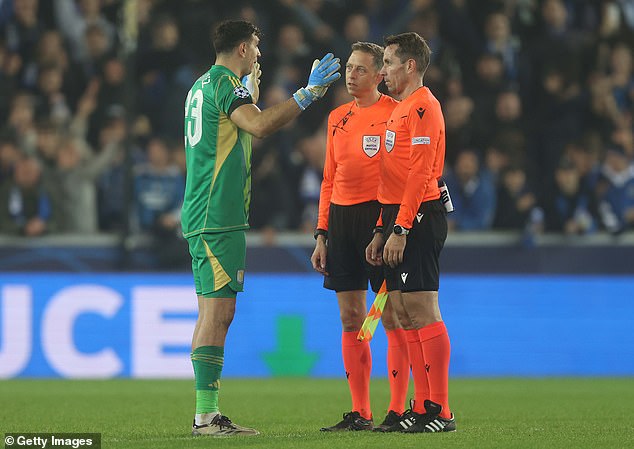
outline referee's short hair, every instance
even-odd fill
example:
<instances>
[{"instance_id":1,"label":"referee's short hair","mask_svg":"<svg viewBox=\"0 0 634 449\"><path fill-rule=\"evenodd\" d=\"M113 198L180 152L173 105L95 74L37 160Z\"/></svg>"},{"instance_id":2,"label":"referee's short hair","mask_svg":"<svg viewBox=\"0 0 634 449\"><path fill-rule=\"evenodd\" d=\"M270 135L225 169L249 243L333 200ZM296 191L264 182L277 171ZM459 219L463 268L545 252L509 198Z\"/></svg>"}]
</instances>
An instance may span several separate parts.
<instances>
[{"instance_id":1,"label":"referee's short hair","mask_svg":"<svg viewBox=\"0 0 634 449\"><path fill-rule=\"evenodd\" d=\"M368 42L357 42L351 45L352 51L360 51L368 54L372 56L374 65L377 71L381 70L383 63L383 56L384 50L381 46L374 43Z\"/></svg>"}]
</instances>

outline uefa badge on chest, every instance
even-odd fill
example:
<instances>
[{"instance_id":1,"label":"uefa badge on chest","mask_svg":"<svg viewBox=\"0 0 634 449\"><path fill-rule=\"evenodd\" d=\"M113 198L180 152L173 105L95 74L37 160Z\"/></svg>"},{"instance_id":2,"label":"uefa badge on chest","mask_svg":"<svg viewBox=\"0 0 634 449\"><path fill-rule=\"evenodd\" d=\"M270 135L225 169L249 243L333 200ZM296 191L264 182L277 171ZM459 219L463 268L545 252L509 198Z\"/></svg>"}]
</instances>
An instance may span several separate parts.
<instances>
[{"instance_id":1,"label":"uefa badge on chest","mask_svg":"<svg viewBox=\"0 0 634 449\"><path fill-rule=\"evenodd\" d=\"M387 152L391 152L394 146L395 138L395 132L388 130L386 130L385 146L387 151Z\"/></svg>"},{"instance_id":2,"label":"uefa badge on chest","mask_svg":"<svg viewBox=\"0 0 634 449\"><path fill-rule=\"evenodd\" d=\"M372 157L378 153L380 146L380 136L373 136L363 135L363 150L367 156Z\"/></svg>"}]
</instances>

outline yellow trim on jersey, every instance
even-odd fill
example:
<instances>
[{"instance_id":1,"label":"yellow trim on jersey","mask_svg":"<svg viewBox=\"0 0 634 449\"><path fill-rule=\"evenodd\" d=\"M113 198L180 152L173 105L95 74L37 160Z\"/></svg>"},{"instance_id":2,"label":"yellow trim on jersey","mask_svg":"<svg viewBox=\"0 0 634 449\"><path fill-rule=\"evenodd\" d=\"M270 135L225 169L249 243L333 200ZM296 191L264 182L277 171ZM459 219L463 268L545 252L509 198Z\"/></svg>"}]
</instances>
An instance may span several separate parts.
<instances>
[{"instance_id":1,"label":"yellow trim on jersey","mask_svg":"<svg viewBox=\"0 0 634 449\"><path fill-rule=\"evenodd\" d=\"M213 254L206 241L201 237L201 240L204 245L208 259L211 265L214 275L214 292L220 289L229 283L231 279L219 262L215 255Z\"/></svg>"},{"instance_id":2,"label":"yellow trim on jersey","mask_svg":"<svg viewBox=\"0 0 634 449\"><path fill-rule=\"evenodd\" d=\"M216 147L216 158L213 177L211 184L211 188L213 189L214 184L221 168L234 147L238 139L238 130L235 124L222 112L219 116L218 125L218 131Z\"/></svg>"}]
</instances>

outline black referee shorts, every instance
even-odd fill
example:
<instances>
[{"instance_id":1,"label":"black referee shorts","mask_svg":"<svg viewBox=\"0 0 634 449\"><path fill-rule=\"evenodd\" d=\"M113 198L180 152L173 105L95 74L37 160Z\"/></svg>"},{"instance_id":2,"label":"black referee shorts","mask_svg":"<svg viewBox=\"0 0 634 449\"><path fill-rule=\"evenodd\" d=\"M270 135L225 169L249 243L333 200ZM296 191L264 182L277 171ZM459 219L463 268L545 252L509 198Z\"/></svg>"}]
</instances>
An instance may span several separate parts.
<instances>
[{"instance_id":1,"label":"black referee shorts","mask_svg":"<svg viewBox=\"0 0 634 449\"><path fill-rule=\"evenodd\" d=\"M439 291L439 257L447 237L447 227L446 212L440 200L434 200L422 203L408 235L402 263L394 269L383 263L387 291L399 290L403 292L426 291ZM382 219L384 224L385 242L392 232L396 217L399 211L399 205L383 205Z\"/></svg>"},{"instance_id":2,"label":"black referee shorts","mask_svg":"<svg viewBox=\"0 0 634 449\"><path fill-rule=\"evenodd\" d=\"M337 292L346 291L367 290L369 281L373 291L377 292L383 280L383 274L382 267L374 267L367 263L365 257L365 249L372 239L372 233L380 212L380 205L377 200L354 205L346 206L330 204L329 216L326 269L329 275L324 277L324 287Z\"/></svg>"}]
</instances>

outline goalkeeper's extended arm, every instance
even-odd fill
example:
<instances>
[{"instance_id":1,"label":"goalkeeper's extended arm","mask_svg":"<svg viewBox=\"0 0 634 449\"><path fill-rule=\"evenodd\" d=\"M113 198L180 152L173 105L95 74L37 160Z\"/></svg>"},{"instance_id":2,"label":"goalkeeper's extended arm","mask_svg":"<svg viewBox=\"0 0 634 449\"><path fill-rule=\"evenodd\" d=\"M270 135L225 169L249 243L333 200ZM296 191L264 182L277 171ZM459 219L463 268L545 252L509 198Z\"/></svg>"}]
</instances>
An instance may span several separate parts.
<instances>
[{"instance_id":1,"label":"goalkeeper's extended arm","mask_svg":"<svg viewBox=\"0 0 634 449\"><path fill-rule=\"evenodd\" d=\"M237 126L258 138L262 138L277 130L297 116L313 102L319 99L325 94L327 87L341 76L338 72L340 68L339 60L330 53L313 65L307 86L298 90L293 96L286 101L268 108L262 111L254 104L244 104L236 108L231 114L230 118Z\"/></svg>"}]
</instances>

